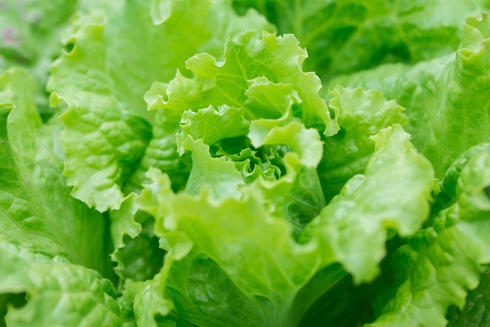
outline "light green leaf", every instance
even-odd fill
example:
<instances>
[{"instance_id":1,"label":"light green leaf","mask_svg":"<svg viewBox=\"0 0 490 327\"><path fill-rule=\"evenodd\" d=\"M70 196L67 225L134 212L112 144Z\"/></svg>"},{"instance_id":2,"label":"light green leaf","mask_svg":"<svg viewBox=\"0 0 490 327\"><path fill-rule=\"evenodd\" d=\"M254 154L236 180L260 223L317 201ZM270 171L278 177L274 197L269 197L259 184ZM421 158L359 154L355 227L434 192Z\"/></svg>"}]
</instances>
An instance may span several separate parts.
<instances>
[{"instance_id":1,"label":"light green leaf","mask_svg":"<svg viewBox=\"0 0 490 327\"><path fill-rule=\"evenodd\" d=\"M154 235L153 228L153 218L141 211L139 211L135 201L135 194L131 193L123 202L120 209L115 211L110 212L111 225L110 229L114 249L111 258L116 264L114 269L120 278L121 285L126 284L129 280L134 281L144 281L152 279L160 270L163 264L163 259L165 252L159 246L159 239Z\"/></svg>"},{"instance_id":2,"label":"light green leaf","mask_svg":"<svg viewBox=\"0 0 490 327\"><path fill-rule=\"evenodd\" d=\"M67 156L64 173L70 186L73 186L72 195L102 212L111 208L118 209L122 203L124 195L121 189L133 170L135 170L141 157L145 154L145 149L152 136L148 123L140 118L113 110L107 109L104 105L97 108L93 105L90 109L81 107L76 109L71 108L63 114L62 118L66 127L65 131L61 134L63 147Z\"/></svg>"},{"instance_id":3,"label":"light green leaf","mask_svg":"<svg viewBox=\"0 0 490 327\"><path fill-rule=\"evenodd\" d=\"M256 32L245 32L229 39L225 47L224 62L217 62L213 56L205 53L196 55L187 60L186 67L194 73L194 78L186 78L180 74L169 84L167 89L158 98L153 91L151 99L157 100L153 108L162 108L169 112L168 115L179 115L185 110L190 108L195 110L211 106L218 107L225 104L231 107L241 108L247 113L247 105L252 107L249 114L253 119L254 112L261 108L254 108L257 96L263 106L271 100L257 93L265 91L260 85L266 88L274 88L275 93L284 96L284 88L301 100L295 113L304 123L308 127L319 127L327 135L334 134L338 128L337 124L330 116L327 105L318 93L321 87L320 79L313 73L304 73L301 68L306 56L305 50L299 47L299 43L293 35L278 36L264 32L260 38ZM275 106L290 102L282 100ZM286 112L289 107L285 107L279 111ZM267 111L259 114L268 117ZM162 89L161 85L153 89ZM271 107L269 110L278 111Z\"/></svg>"},{"instance_id":4,"label":"light green leaf","mask_svg":"<svg viewBox=\"0 0 490 327\"><path fill-rule=\"evenodd\" d=\"M446 208L455 202L458 198L458 181L462 171L474 156L476 156L483 152L487 151L490 147L490 143L480 143L470 148L460 155L448 168L444 176L439 183L440 192L436 194L435 202L432 209L434 211Z\"/></svg>"},{"instance_id":5,"label":"light green leaf","mask_svg":"<svg viewBox=\"0 0 490 327\"><path fill-rule=\"evenodd\" d=\"M74 263L82 264L106 274L108 270L105 234L106 229L103 217L70 196L70 191L61 175L64 158L58 138L60 126L55 124L43 125L36 110L34 98L35 89L33 80L26 71L15 68L8 71L0 77L0 110L1 114L0 135L0 172L0 239L16 244L21 244L35 252L43 253L51 257L57 255L65 257Z\"/></svg>"},{"instance_id":6,"label":"light green leaf","mask_svg":"<svg viewBox=\"0 0 490 327\"><path fill-rule=\"evenodd\" d=\"M391 261L397 278L389 293L391 295L380 310L380 316L371 326L414 326L445 326L447 322L445 318L447 308L452 305L463 308L467 290L477 287L481 271L485 269L483 265L490 263L490 198L486 191L490 185L490 151L487 150L472 158L462 171L458 182L459 198L455 203L436 218L432 226L420 231L403 246Z\"/></svg>"},{"instance_id":7,"label":"light green leaf","mask_svg":"<svg viewBox=\"0 0 490 327\"><path fill-rule=\"evenodd\" d=\"M292 122L284 126L272 127L266 134L262 133L257 133L257 129L252 127L254 122L253 122L248 136L254 146L259 147L265 145L285 145L289 147L293 153L297 154L300 162L304 167L315 168L320 161L322 154L322 142L318 133L315 129L306 129L300 122Z\"/></svg>"},{"instance_id":8,"label":"light green leaf","mask_svg":"<svg viewBox=\"0 0 490 327\"><path fill-rule=\"evenodd\" d=\"M36 254L19 245L14 245L1 239L0 244L0 293L26 293L27 304L19 309L10 307L5 319L8 326L91 326L97 325L112 326L123 326L125 320L130 319L121 309L116 299L116 293L109 280L103 279L97 272L78 265L71 264L59 258L52 259L41 254Z\"/></svg>"},{"instance_id":9,"label":"light green leaf","mask_svg":"<svg viewBox=\"0 0 490 327\"><path fill-rule=\"evenodd\" d=\"M394 99L408 110L404 111L410 119L406 129L412 135L414 145L433 163L437 177L442 177L449 166L459 155L472 146L490 139L490 99L487 95L490 66L489 28L490 20L486 14L479 17L470 17L466 19L462 42L456 53L430 61L422 62L415 66L397 65L386 65L374 70L348 76L332 81L331 85L361 86L381 90L386 97Z\"/></svg>"},{"instance_id":10,"label":"light green leaf","mask_svg":"<svg viewBox=\"0 0 490 327\"><path fill-rule=\"evenodd\" d=\"M128 192L134 191L138 192L147 181L145 175L150 167L157 168L169 175L171 179L173 190L179 190L184 189L191 167L191 160L189 155L185 154L181 156L178 152L176 134L180 131L180 127L174 122L167 120L162 111L156 111L153 120L153 128L152 132L153 136L147 147L144 155L139 163L138 167L131 176L125 186L124 191Z\"/></svg>"},{"instance_id":11,"label":"light green leaf","mask_svg":"<svg viewBox=\"0 0 490 327\"><path fill-rule=\"evenodd\" d=\"M149 124L144 120L152 120L152 114L146 111L143 95L154 81L170 79L179 68L184 68L184 61L196 52L205 51L220 55L226 37L246 28L268 28L265 20L254 12L242 18L234 14L229 2L225 0L213 1L201 0L192 2L173 0L169 2L167 12L158 25L153 24L151 16L159 7L150 8L150 1L140 0L107 4L103 3L90 14L78 16L72 23L70 31L64 39L64 43L70 46L52 66L48 88L51 92L51 105L56 105L61 102L69 108L62 118L67 126L62 138L67 157L65 172L69 185L73 187L73 195L100 211L119 208L125 195L123 190L133 172L137 170L140 159L146 162L152 159L153 153L162 142L154 141L146 159L142 159L151 136Z\"/></svg>"},{"instance_id":12,"label":"light green leaf","mask_svg":"<svg viewBox=\"0 0 490 327\"><path fill-rule=\"evenodd\" d=\"M251 119L257 119L261 118L268 119L278 119L287 114L289 109L296 103L297 104L301 103L301 99L297 92L293 88L290 84L274 83L262 76L248 81L249 85L248 89L245 92L247 99L245 106L247 112L251 117Z\"/></svg>"},{"instance_id":13,"label":"light green leaf","mask_svg":"<svg viewBox=\"0 0 490 327\"><path fill-rule=\"evenodd\" d=\"M148 185L138 199L140 206L156 218L156 231L162 238L162 243L169 252L164 266L163 297L173 302L175 312L183 319L201 326L252 326L294 326L312 301L306 300L295 302L295 298L327 260L319 251L316 243L299 244L291 237L292 227L286 220L271 216L253 191L245 193L241 199L227 198L221 201L216 201L204 192L195 197L185 193L173 194L167 177L152 170L153 183ZM303 299L315 299L336 282L339 275L338 271L325 278L321 286L308 288L307 293L301 293Z\"/></svg>"},{"instance_id":14,"label":"light green leaf","mask_svg":"<svg viewBox=\"0 0 490 327\"><path fill-rule=\"evenodd\" d=\"M157 275L153 280L142 282L129 282L126 286L124 292L124 297L133 300L133 308L135 320L137 326L154 327L176 327L175 321L173 319L165 316L170 314L173 307L173 304L162 296L161 275ZM159 322L156 321L156 316L161 317Z\"/></svg>"},{"instance_id":15,"label":"light green leaf","mask_svg":"<svg viewBox=\"0 0 490 327\"><path fill-rule=\"evenodd\" d=\"M27 304L18 308L9 307L5 319L9 326L84 326L98 325L121 326L131 319L128 311L121 308L116 300L116 293L109 280L104 279L95 269L107 276L111 275L107 257L106 230L104 217L72 198L61 174L64 159L58 137L61 126L57 119L44 126L37 112L34 99L35 87L33 78L24 70L12 68L0 77L0 175L0 294L19 294L15 299L24 293ZM11 301L13 296L7 296L7 303Z\"/></svg>"},{"instance_id":16,"label":"light green leaf","mask_svg":"<svg viewBox=\"0 0 490 327\"><path fill-rule=\"evenodd\" d=\"M186 186L185 191L190 194L195 195L199 194L204 189L208 189L215 199L222 199L229 196L234 197L240 197L239 185L244 184L241 175L232 161L228 160L224 157L216 158L212 158L209 152L209 146L203 143L202 139L194 140L189 136L183 142L183 147L187 150L191 151L193 165Z\"/></svg>"},{"instance_id":17,"label":"light green leaf","mask_svg":"<svg viewBox=\"0 0 490 327\"><path fill-rule=\"evenodd\" d=\"M186 135L190 135L195 139L202 139L204 144L211 145L223 139L236 137L248 134L248 121L244 118L241 110L224 105L216 109L211 106L205 109L201 109L197 111L188 110L183 113L180 123L182 130L182 135L178 137L184 140ZM179 152L183 152L182 148Z\"/></svg>"},{"instance_id":18,"label":"light green leaf","mask_svg":"<svg viewBox=\"0 0 490 327\"><path fill-rule=\"evenodd\" d=\"M413 63L438 57L449 53L457 48L461 40L463 19L469 15L475 15L490 8L490 3L486 0L433 0L415 1L361 0L320 0L316 1L302 0L234 0L235 7L240 11L250 7L255 8L276 25L280 33L294 33L308 52L311 58L306 62L308 69L312 69L323 78L329 78L340 73L349 73L368 68L372 68L384 63L393 62L408 62Z\"/></svg>"},{"instance_id":19,"label":"light green leaf","mask_svg":"<svg viewBox=\"0 0 490 327\"><path fill-rule=\"evenodd\" d=\"M374 151L374 144L369 138L376 134L382 129L390 126L396 123L405 124L408 119L400 112L405 109L392 101L386 101L381 92L373 90L365 91L360 88L354 89L343 88L339 86L330 92L329 106L338 113L338 121L341 128L339 133L325 140L323 157L318 169L320 180L327 199L329 200L338 193L344 184L353 176L363 172L371 155Z\"/></svg>"},{"instance_id":20,"label":"light green leaf","mask_svg":"<svg viewBox=\"0 0 490 327\"><path fill-rule=\"evenodd\" d=\"M429 162L415 150L410 141L410 136L398 125L382 130L372 138L375 142L375 151L369 161L363 174L352 177L337 196L323 210L308 228L311 233L333 251L334 256L353 276L356 283L371 281L379 272L378 264L386 253L384 245L387 237L387 229L393 229L403 236L409 236L416 232L428 216L430 192L434 182L433 170Z\"/></svg>"},{"instance_id":21,"label":"light green leaf","mask_svg":"<svg viewBox=\"0 0 490 327\"><path fill-rule=\"evenodd\" d=\"M62 47L59 40L62 31L77 8L77 0L55 0L51 1L29 0L24 1L10 0L3 0L1 4L0 17L0 74L9 68L15 66L20 66L30 70L36 80L36 88L35 99L39 110L43 118L48 118L52 112L49 108L47 94L44 87L48 77L49 67L54 57L60 54Z\"/></svg>"}]
</instances>

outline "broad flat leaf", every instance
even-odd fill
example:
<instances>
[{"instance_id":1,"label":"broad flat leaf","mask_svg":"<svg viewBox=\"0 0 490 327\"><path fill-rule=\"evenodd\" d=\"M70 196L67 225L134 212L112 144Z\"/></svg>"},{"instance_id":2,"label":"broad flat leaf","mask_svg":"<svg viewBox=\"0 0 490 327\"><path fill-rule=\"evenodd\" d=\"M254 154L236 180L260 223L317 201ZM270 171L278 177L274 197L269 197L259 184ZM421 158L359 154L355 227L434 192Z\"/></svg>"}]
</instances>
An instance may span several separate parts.
<instances>
[{"instance_id":1,"label":"broad flat leaf","mask_svg":"<svg viewBox=\"0 0 490 327\"><path fill-rule=\"evenodd\" d=\"M15 68L8 71L0 77L0 109L2 118L0 128L1 171L0 178L0 239L16 244L20 244L35 251L51 256L60 255L75 263L82 264L106 274L108 270L107 253L105 218L70 196L70 190L61 174L64 159L58 137L61 126L54 122L48 125L43 125L37 112L34 99L35 83L26 71Z\"/></svg>"}]
</instances>

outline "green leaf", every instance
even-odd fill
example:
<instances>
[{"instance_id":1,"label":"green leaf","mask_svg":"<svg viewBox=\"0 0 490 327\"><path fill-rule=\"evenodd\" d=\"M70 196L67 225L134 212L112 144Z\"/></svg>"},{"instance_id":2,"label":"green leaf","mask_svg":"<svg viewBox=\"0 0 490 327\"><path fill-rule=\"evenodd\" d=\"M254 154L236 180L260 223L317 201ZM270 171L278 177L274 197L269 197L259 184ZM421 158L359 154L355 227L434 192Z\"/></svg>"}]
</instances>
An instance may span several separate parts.
<instances>
[{"instance_id":1,"label":"green leaf","mask_svg":"<svg viewBox=\"0 0 490 327\"><path fill-rule=\"evenodd\" d=\"M263 145L287 145L293 152L297 154L302 165L311 168L315 168L318 164L322 155L322 143L319 135L317 131L313 129L306 129L301 123L295 122L291 122L285 126L275 127L270 130L266 135L256 135L252 129L248 136L255 147L259 147Z\"/></svg>"},{"instance_id":2,"label":"green leaf","mask_svg":"<svg viewBox=\"0 0 490 327\"><path fill-rule=\"evenodd\" d=\"M176 325L172 318L168 318L165 316L169 315L173 307L172 303L162 296L162 290L161 275L156 275L154 279L146 282L129 282L124 289L124 297L133 301L133 310L136 323L137 326L159 327L162 326L175 327ZM156 322L156 316L164 318L159 318L163 321Z\"/></svg>"},{"instance_id":3,"label":"green leaf","mask_svg":"<svg viewBox=\"0 0 490 327\"><path fill-rule=\"evenodd\" d=\"M163 264L163 259L165 252L159 247L159 239L154 235L153 226L153 218L138 209L135 200L135 194L133 192L125 198L119 210L110 212L111 225L110 229L114 249L111 255L112 261L116 263L114 270L121 277L120 281L120 285L126 284L129 280L134 281L144 281L152 279L159 271Z\"/></svg>"},{"instance_id":4,"label":"green leaf","mask_svg":"<svg viewBox=\"0 0 490 327\"><path fill-rule=\"evenodd\" d=\"M488 151L490 144L488 143L480 143L470 148L463 153L450 165L441 181L439 183L440 192L436 194L435 202L432 209L432 212L446 208L455 202L458 198L458 181L462 171L474 156L476 156L483 152Z\"/></svg>"},{"instance_id":5,"label":"green leaf","mask_svg":"<svg viewBox=\"0 0 490 327\"><path fill-rule=\"evenodd\" d=\"M280 33L294 33L308 52L311 58L306 62L308 69L312 69L322 77L329 78L339 73L343 74L374 67L387 62L408 62L413 63L438 57L455 50L461 40L462 30L461 26L466 16L478 14L490 8L490 4L485 0L437 0L415 1L325 0L319 1L297 0L233 0L235 7L241 12L246 8L253 7L266 16L268 20L276 25Z\"/></svg>"},{"instance_id":6,"label":"green leaf","mask_svg":"<svg viewBox=\"0 0 490 327\"><path fill-rule=\"evenodd\" d=\"M90 109L80 108L75 109L71 108L63 114L62 118L66 127L65 131L61 134L63 147L67 156L64 173L70 186L73 186L72 195L102 212L111 208L118 209L122 203L124 195L121 189L133 170L135 170L141 157L144 155L146 147L151 138L151 132L148 123L140 118L122 113L115 110L106 110L105 105L97 108L93 105Z\"/></svg>"},{"instance_id":7,"label":"green leaf","mask_svg":"<svg viewBox=\"0 0 490 327\"><path fill-rule=\"evenodd\" d=\"M204 109L200 109L195 112L191 110L188 110L183 113L180 123L182 130L182 136L179 137L184 139L186 135L190 135L193 139L202 139L205 144L211 145L223 139L236 137L248 134L248 121L244 118L241 110L224 105L216 109L211 106ZM179 151L183 153L183 149Z\"/></svg>"},{"instance_id":8,"label":"green leaf","mask_svg":"<svg viewBox=\"0 0 490 327\"><path fill-rule=\"evenodd\" d=\"M462 171L458 182L459 198L453 205L439 214L432 226L420 231L404 245L392 259L392 265L397 279L379 311L379 317L371 326L411 326L415 323L420 326L445 326L447 322L445 318L447 308L452 305L463 308L467 290L476 288L485 264L490 263L490 199L484 190L490 185L490 151L487 150L472 158Z\"/></svg>"},{"instance_id":9,"label":"green leaf","mask_svg":"<svg viewBox=\"0 0 490 327\"><path fill-rule=\"evenodd\" d=\"M448 314L448 327L473 326L487 326L490 322L490 278L490 269L486 269L488 270L482 274L480 284L477 289L469 292L466 301L465 307L461 310L453 307Z\"/></svg>"},{"instance_id":10,"label":"green leaf","mask_svg":"<svg viewBox=\"0 0 490 327\"><path fill-rule=\"evenodd\" d=\"M386 101L381 92L373 90L365 91L360 88L354 89L343 88L339 86L330 92L331 96L328 106L338 113L338 121L341 128L339 133L325 140L323 157L317 169L324 192L328 201L337 194L346 182L353 176L363 172L374 149L374 144L369 138L376 134L382 129L390 126L396 123L405 124L407 119L401 112L404 108L398 105L393 101Z\"/></svg>"},{"instance_id":11,"label":"green leaf","mask_svg":"<svg viewBox=\"0 0 490 327\"><path fill-rule=\"evenodd\" d=\"M325 207L309 228L310 233L332 251L336 259L353 275L355 283L371 281L379 271L378 264L385 255L385 243L387 236L387 229L393 229L403 236L409 236L416 232L428 216L430 192L434 182L433 170L429 162L415 150L410 141L410 136L398 125L382 130L372 138L375 142L375 151L369 161L363 174L352 177L337 196Z\"/></svg>"},{"instance_id":12,"label":"green leaf","mask_svg":"<svg viewBox=\"0 0 490 327\"><path fill-rule=\"evenodd\" d=\"M48 104L48 95L44 88L52 60L61 52L62 47L59 41L60 36L69 19L78 7L76 0L55 0L51 1L29 0L20 2L15 0L3 0L1 4L0 17L0 74L14 66L20 66L30 70L36 80L36 87L35 100L42 117L47 119L52 113Z\"/></svg>"},{"instance_id":13,"label":"green leaf","mask_svg":"<svg viewBox=\"0 0 490 327\"><path fill-rule=\"evenodd\" d=\"M25 70L15 68L8 71L0 77L0 110L1 114L0 129L0 172L0 239L16 244L21 244L35 252L43 253L52 257L58 255L65 257L74 263L82 264L107 275L108 269L105 218L70 196L70 191L61 175L64 158L58 138L61 127L55 121L48 125L43 125L37 112L34 99L35 87L34 81Z\"/></svg>"},{"instance_id":14,"label":"green leaf","mask_svg":"<svg viewBox=\"0 0 490 327\"><path fill-rule=\"evenodd\" d=\"M304 123L306 127L317 127L323 130L326 135L330 135L336 132L338 127L335 121L330 116L327 105L318 93L321 87L320 79L313 73L304 73L301 68L306 56L305 50L299 47L299 43L293 35L278 36L264 32L260 38L256 32L249 31L229 39L226 44L223 62L218 62L212 55L205 53L196 55L187 60L186 67L194 73L194 78L187 78L180 74L169 84L167 89L155 86L151 93L154 104L152 108L162 108L170 115L180 116L184 110L205 108L211 105L217 108L224 104L232 107L241 108L245 112L250 111L249 116L261 108L254 108L257 96L262 105L266 105L270 100L257 92L264 92L259 85L274 89L279 95L284 95L284 88L298 97L301 101L296 110L296 114ZM158 89L162 91L159 97L154 96ZM270 115L266 112L260 112L262 117ZM288 102L281 100L276 106ZM286 112L289 107L285 108L279 111ZM248 105L253 108L247 110ZM278 111L271 108L269 110Z\"/></svg>"},{"instance_id":15,"label":"green leaf","mask_svg":"<svg viewBox=\"0 0 490 327\"><path fill-rule=\"evenodd\" d=\"M442 177L449 165L465 150L479 143L488 141L490 137L490 101L487 95L490 66L489 29L490 21L487 14L477 17L466 18L462 42L456 53L430 61L422 62L415 66L397 65L386 65L374 70L348 76L332 81L331 85L361 86L381 90L386 97L394 99L401 105L408 109L405 112L409 118L409 123L406 128L413 138L413 144L433 163L437 177Z\"/></svg>"},{"instance_id":16,"label":"green leaf","mask_svg":"<svg viewBox=\"0 0 490 327\"><path fill-rule=\"evenodd\" d=\"M315 169L307 168L303 168L298 173L290 189L289 193L284 201L284 215L294 224L297 229L296 233L299 235L306 224L319 215L324 206L326 205L323 192L317 172Z\"/></svg>"},{"instance_id":17,"label":"green leaf","mask_svg":"<svg viewBox=\"0 0 490 327\"><path fill-rule=\"evenodd\" d=\"M109 280L104 279L96 272L81 266L72 264L58 258L52 259L41 254L34 253L20 245L14 245L1 239L0 244L0 293L26 293L27 304L19 308L10 307L5 319L8 326L91 326L95 325L122 326L129 317L121 309L116 299L116 293Z\"/></svg>"},{"instance_id":18,"label":"green leaf","mask_svg":"<svg viewBox=\"0 0 490 327\"><path fill-rule=\"evenodd\" d=\"M204 189L209 190L215 199L222 199L226 197L239 197L241 193L238 189L239 185L244 184L242 177L232 161L228 160L224 157L216 158L212 158L209 152L209 146L203 143L202 139L194 140L189 135L183 142L183 147L187 150L191 151L193 165L186 186L185 191L190 194L195 195L199 194Z\"/></svg>"},{"instance_id":19,"label":"green leaf","mask_svg":"<svg viewBox=\"0 0 490 327\"><path fill-rule=\"evenodd\" d=\"M152 131L153 137L149 143L142 158L139 163L137 168L131 176L125 186L124 191L128 193L132 191L138 192L147 181L145 175L150 167L158 168L170 176L172 183L173 190L180 190L184 189L187 180L191 169L191 161L190 156L186 154L182 155L178 154L176 134L180 131L180 127L174 122L168 121L161 111L157 111L153 117L153 127Z\"/></svg>"},{"instance_id":20,"label":"green leaf","mask_svg":"<svg viewBox=\"0 0 490 327\"><path fill-rule=\"evenodd\" d=\"M66 127L63 137L63 146L66 152L65 173L69 185L73 187L73 195L100 211L119 208L125 195L123 190L133 172L137 171L140 160L151 160L153 151L160 145L159 141L153 142L148 159L142 159L151 136L150 125L146 122L154 116L146 111L143 95L154 81L170 79L179 68L184 68L184 60L198 51L207 51L214 54L221 54L225 38L245 28L268 28L265 20L254 12L242 18L235 15L227 0L213 1L200 0L192 4L188 1L169 1L166 15L156 13L160 6L150 7L149 1L120 2L116 5L102 4L90 14L78 16L72 23L70 29L63 41L72 46L70 51L64 51L61 56L52 66L48 88L51 92L51 105L66 104L69 109L63 116ZM151 15L164 16L157 19L161 24L153 24Z\"/></svg>"},{"instance_id":21,"label":"green leaf","mask_svg":"<svg viewBox=\"0 0 490 327\"><path fill-rule=\"evenodd\" d=\"M288 221L270 215L253 189L245 193L239 200L229 197L217 202L204 191L196 197L185 193L173 194L170 189L169 179L156 171L151 171L153 182L146 187L138 200L140 206L156 218L156 231L162 238L162 244L169 251L162 272L165 278L159 285L163 286L161 297L173 302L173 310L183 319L201 326L248 326L252 325L269 326L294 326L311 302L307 300L295 302L295 298L307 283L329 260L318 251L317 243L299 244L291 236L292 228ZM308 288L307 293L301 293L302 298L315 299L336 282L338 274L333 274L317 287Z\"/></svg>"},{"instance_id":22,"label":"green leaf","mask_svg":"<svg viewBox=\"0 0 490 327\"><path fill-rule=\"evenodd\" d=\"M261 118L270 119L277 119L287 114L289 109L292 108L293 104L298 104L302 101L299 95L290 84L278 83L274 83L262 76L248 81L249 86L245 93L247 100L245 105L246 111L251 117L251 119L257 119Z\"/></svg>"}]
</instances>

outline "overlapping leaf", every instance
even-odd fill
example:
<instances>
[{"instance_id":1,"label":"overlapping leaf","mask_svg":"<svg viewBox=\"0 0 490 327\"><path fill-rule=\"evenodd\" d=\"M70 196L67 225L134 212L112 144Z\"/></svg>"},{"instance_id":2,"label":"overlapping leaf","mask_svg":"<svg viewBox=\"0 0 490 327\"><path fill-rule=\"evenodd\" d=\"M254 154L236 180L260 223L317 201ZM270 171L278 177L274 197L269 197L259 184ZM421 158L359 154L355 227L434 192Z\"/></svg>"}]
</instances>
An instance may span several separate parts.
<instances>
[{"instance_id":1,"label":"overlapping leaf","mask_svg":"<svg viewBox=\"0 0 490 327\"><path fill-rule=\"evenodd\" d=\"M183 68L184 60L198 51L221 52L225 38L244 28L266 28L265 21L254 12L244 17L236 17L227 1L212 1L200 0L195 3L176 1L169 1L166 15L155 26L150 15L160 15L161 8L157 6L151 9L148 1L121 2L113 6L103 6L93 14L83 15L74 21L64 41L72 49L66 52L53 64L48 89L52 91L51 104L64 103L68 105L68 111L62 117L66 127L63 137L63 144L67 157L65 172L69 185L73 186L73 195L100 211L119 208L124 197L123 189L131 175L137 168L151 137L151 127L147 121L153 115L147 112L142 96L155 80L168 80L178 68ZM154 148L161 145L163 136L157 131L157 140L152 143L148 161L154 156Z\"/></svg>"},{"instance_id":2,"label":"overlapping leaf","mask_svg":"<svg viewBox=\"0 0 490 327\"><path fill-rule=\"evenodd\" d=\"M442 177L448 167L459 155L472 146L489 140L490 134L490 100L488 96L490 67L489 30L490 20L486 14L479 17L467 18L462 42L456 53L413 66L399 65L387 65L371 71L362 72L334 80L332 84L359 86L381 90L386 97L394 99L408 110L404 112L409 118L409 123L406 127L413 137L414 145L433 163L437 177Z\"/></svg>"}]
</instances>

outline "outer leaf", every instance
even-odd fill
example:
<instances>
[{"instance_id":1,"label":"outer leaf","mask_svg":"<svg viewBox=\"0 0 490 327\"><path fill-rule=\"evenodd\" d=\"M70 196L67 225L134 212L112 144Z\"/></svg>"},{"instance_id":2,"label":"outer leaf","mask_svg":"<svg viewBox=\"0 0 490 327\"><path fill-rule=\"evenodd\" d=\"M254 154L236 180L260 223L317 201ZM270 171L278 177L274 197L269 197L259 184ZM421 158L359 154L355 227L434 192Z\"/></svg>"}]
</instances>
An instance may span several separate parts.
<instances>
[{"instance_id":1,"label":"outer leaf","mask_svg":"<svg viewBox=\"0 0 490 327\"><path fill-rule=\"evenodd\" d=\"M6 316L7 326L91 326L95 325L112 326L122 326L127 317L125 316L115 299L116 293L110 282L102 277L95 271L57 259L53 262L49 257L39 254L35 254L23 247L1 240L0 245L0 293L7 292L13 293L26 292L27 304L19 309L10 308Z\"/></svg>"},{"instance_id":2,"label":"outer leaf","mask_svg":"<svg viewBox=\"0 0 490 327\"><path fill-rule=\"evenodd\" d=\"M356 283L372 280L379 271L378 265L385 254L386 228L393 228L403 236L411 235L419 229L429 213L429 198L434 179L432 167L429 162L414 149L409 140L409 136L398 124L383 130L372 138L376 143L375 152L368 163L363 175L357 175L350 179L339 194L330 203L313 222L310 231L330 248L336 257L353 276Z\"/></svg>"},{"instance_id":3,"label":"outer leaf","mask_svg":"<svg viewBox=\"0 0 490 327\"><path fill-rule=\"evenodd\" d=\"M59 0L49 1L29 0L20 2L15 0L3 0L1 4L0 17L0 74L12 66L21 66L29 69L37 80L35 97L38 108L45 119L51 114L48 104L48 94L44 91L44 86L47 80L50 65L54 57L58 55L62 49L59 39L62 30L73 13L77 8L77 0Z\"/></svg>"},{"instance_id":4,"label":"outer leaf","mask_svg":"<svg viewBox=\"0 0 490 327\"><path fill-rule=\"evenodd\" d=\"M341 130L338 134L325 140L323 157L318 169L320 180L327 199L329 200L338 193L344 184L353 176L363 172L371 155L374 151L374 144L369 138L376 134L382 129L390 126L396 123L405 124L407 119L401 112L404 108L398 105L393 101L385 101L382 93L374 90L365 91L360 88L354 89L349 89L338 86L331 93L329 105L335 111L339 113L338 119Z\"/></svg>"},{"instance_id":5,"label":"outer leaf","mask_svg":"<svg viewBox=\"0 0 490 327\"><path fill-rule=\"evenodd\" d=\"M140 206L157 218L157 230L163 238L165 247L170 251L163 269L165 276L162 296L174 302L174 309L181 318L200 326L248 326L252 325L269 326L294 326L303 312L312 303L308 301L294 302L296 295L322 266L327 258L321 256L315 243L300 245L291 237L291 227L287 221L271 216L252 192L247 192L240 201L229 197L218 203L203 192L197 198L184 193L175 195L170 192L168 178L161 176L152 171L154 182L145 189L139 199ZM318 287L313 287L305 297L314 299L335 283L337 274L333 274Z\"/></svg>"},{"instance_id":6,"label":"outer leaf","mask_svg":"<svg viewBox=\"0 0 490 327\"><path fill-rule=\"evenodd\" d=\"M22 244L36 252L44 253L49 256L61 255L76 263L96 269L105 274L107 268L104 218L70 196L69 189L61 176L63 157L58 139L59 125L42 125L34 103L34 82L26 71L12 68L0 77L0 108L2 119L0 126L0 172L0 238L15 244Z\"/></svg>"},{"instance_id":7,"label":"outer leaf","mask_svg":"<svg viewBox=\"0 0 490 327\"><path fill-rule=\"evenodd\" d=\"M421 231L409 240L408 244L402 247L391 261L398 279L380 312L380 317L370 326L445 326L446 322L445 316L447 308L452 304L462 308L465 301L467 289L476 288L484 264L488 264L490 260L490 198L485 191L490 185L490 151L486 151L474 157L462 171L458 184L459 200L446 210L442 211L433 226Z\"/></svg>"},{"instance_id":8,"label":"outer leaf","mask_svg":"<svg viewBox=\"0 0 490 327\"><path fill-rule=\"evenodd\" d=\"M387 65L374 70L353 75L333 81L332 84L352 85L380 89L386 97L396 99L398 103L407 108L406 114L409 118L407 129L412 135L414 145L433 163L437 176L441 177L452 162L463 152L470 147L479 143L488 141L490 134L490 100L488 96L490 67L490 51L489 42L490 20L486 14L478 18L474 17L467 18L464 28L463 40L456 54L421 63L415 66Z\"/></svg>"},{"instance_id":9,"label":"outer leaf","mask_svg":"<svg viewBox=\"0 0 490 327\"><path fill-rule=\"evenodd\" d=\"M221 53L225 37L245 28L261 28L266 26L264 20L252 12L245 17L237 17L226 0L214 1L201 0L194 2L173 0L169 2L168 13L158 26L152 23L149 1L138 0L109 5L103 2L96 14L82 16L75 20L64 42L72 46L71 51L65 53L52 65L52 74L47 88L52 91L51 104L55 105L61 101L70 107L63 117L67 128L63 136L63 145L67 155L65 170L69 185L73 186L73 195L101 211L119 207L124 197L123 188L132 172L136 170L151 136L150 128L145 121L153 115L146 113L142 96L154 80L168 80L178 68L182 68L185 59L199 51L208 51L212 53Z\"/></svg>"},{"instance_id":10,"label":"outer leaf","mask_svg":"<svg viewBox=\"0 0 490 327\"><path fill-rule=\"evenodd\" d=\"M466 16L478 14L482 11L490 8L490 3L485 0L436 0L414 1L362 0L321 0L317 1L299 0L234 0L235 6L240 10L250 7L256 8L278 27L279 33L294 33L307 49L311 57L306 66L316 71L322 77L330 77L339 73L348 73L367 68L371 68L386 62L409 62L413 63L437 57L449 53L457 48L462 34L461 24Z\"/></svg>"}]
</instances>

